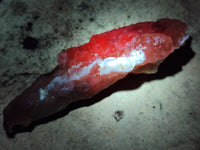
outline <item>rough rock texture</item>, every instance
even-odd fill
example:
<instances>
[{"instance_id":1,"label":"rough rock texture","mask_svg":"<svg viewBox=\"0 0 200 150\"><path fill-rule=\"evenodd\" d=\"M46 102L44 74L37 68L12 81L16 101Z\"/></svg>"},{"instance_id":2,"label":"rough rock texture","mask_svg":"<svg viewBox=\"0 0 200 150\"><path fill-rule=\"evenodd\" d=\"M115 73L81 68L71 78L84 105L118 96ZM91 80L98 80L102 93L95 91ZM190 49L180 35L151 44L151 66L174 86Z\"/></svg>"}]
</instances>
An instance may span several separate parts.
<instances>
[{"instance_id":1,"label":"rough rock texture","mask_svg":"<svg viewBox=\"0 0 200 150\"><path fill-rule=\"evenodd\" d=\"M200 133L200 110L199 94L200 84L200 70L199 66L200 62L200 46L199 42L200 36L200 23L199 18L200 6L200 2L195 0L160 1L137 0L133 1L127 0L105 1L83 1L77 0L73 1L65 0L52 1L54 0L28 1L22 0L18 1L6 0L1 0L0 5L0 83L0 110L4 109L8 102L21 92L35 80L39 75L50 71L57 65L56 58L57 53L67 48L85 43L92 35L130 24L143 21L156 20L160 18L174 18L182 20L188 24L188 32L192 38L191 45L189 44L177 51L160 67L160 71L154 75L141 75L129 76L103 92L91 100L81 104L72 105L68 110L58 115L64 117L36 127L31 134L28 132L17 134L14 139L8 139L2 126L0 126L0 149L43 149L149 149L199 149ZM3 121L2 111L0 111L0 122ZM31 47L26 47L26 42L31 43Z\"/></svg>"}]
</instances>

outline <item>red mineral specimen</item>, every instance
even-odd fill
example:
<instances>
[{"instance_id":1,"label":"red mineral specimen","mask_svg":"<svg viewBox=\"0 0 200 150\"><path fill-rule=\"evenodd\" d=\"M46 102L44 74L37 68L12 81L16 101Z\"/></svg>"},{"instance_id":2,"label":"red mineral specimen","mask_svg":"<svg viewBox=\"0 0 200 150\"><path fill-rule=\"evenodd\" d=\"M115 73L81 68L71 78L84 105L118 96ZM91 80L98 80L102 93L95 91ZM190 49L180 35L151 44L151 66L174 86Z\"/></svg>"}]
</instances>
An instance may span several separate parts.
<instances>
[{"instance_id":1,"label":"red mineral specimen","mask_svg":"<svg viewBox=\"0 0 200 150\"><path fill-rule=\"evenodd\" d=\"M160 63L176 49L180 47L188 37L185 33L186 31L186 24L178 20L168 19L162 19L155 22L145 22L114 29L110 31L92 36L89 42L81 46L70 48L58 54L58 66L51 73L43 75L34 82L32 86L26 89L22 94L18 96L12 101L8 105L4 110L4 124L5 130L9 133L13 133L13 127L17 126L26 127L32 122L53 114L65 108L71 103L81 99L85 99L92 96L124 77L129 73L155 73Z\"/></svg>"}]
</instances>

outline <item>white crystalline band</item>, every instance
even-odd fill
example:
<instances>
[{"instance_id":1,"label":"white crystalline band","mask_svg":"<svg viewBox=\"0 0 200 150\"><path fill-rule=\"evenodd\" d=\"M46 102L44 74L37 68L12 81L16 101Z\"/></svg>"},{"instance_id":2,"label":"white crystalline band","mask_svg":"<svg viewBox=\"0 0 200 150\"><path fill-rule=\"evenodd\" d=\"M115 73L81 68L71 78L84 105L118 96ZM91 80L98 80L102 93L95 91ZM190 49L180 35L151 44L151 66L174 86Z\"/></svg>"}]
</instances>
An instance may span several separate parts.
<instances>
[{"instance_id":1,"label":"white crystalline band","mask_svg":"<svg viewBox=\"0 0 200 150\"><path fill-rule=\"evenodd\" d=\"M47 92L47 91L41 88L39 89L40 99L40 100L44 100L44 99L48 93Z\"/></svg>"},{"instance_id":2,"label":"white crystalline band","mask_svg":"<svg viewBox=\"0 0 200 150\"><path fill-rule=\"evenodd\" d=\"M185 35L180 43L182 44L180 45L184 44L185 41L189 39L189 35L187 35L189 34Z\"/></svg>"},{"instance_id":3,"label":"white crystalline band","mask_svg":"<svg viewBox=\"0 0 200 150\"><path fill-rule=\"evenodd\" d=\"M66 92L65 93L69 91L73 90L74 86L74 83L69 81L73 81L65 74L62 76L58 76L53 79L47 86L45 89L40 88L39 90L40 100L43 101L47 95L48 95L50 90L54 89L57 90L62 93L62 92Z\"/></svg>"},{"instance_id":4,"label":"white crystalline band","mask_svg":"<svg viewBox=\"0 0 200 150\"><path fill-rule=\"evenodd\" d=\"M89 65L82 68L78 74L77 72L77 74L79 78L78 79L81 77L88 75L93 67L97 62L97 61L92 62L94 63L89 64ZM75 74L76 74L76 73L75 72Z\"/></svg>"},{"instance_id":5,"label":"white crystalline band","mask_svg":"<svg viewBox=\"0 0 200 150\"><path fill-rule=\"evenodd\" d=\"M65 91L65 92L73 90L74 86L73 80L78 80L82 77L88 75L95 64L97 64L100 66L99 70L99 74L101 75L108 74L112 72L129 72L133 70L135 66L136 65L144 62L145 60L145 55L143 51L141 50L145 48L141 48L140 50L133 50L131 53L129 57L121 56L123 57L108 57L103 60L98 59L92 63L87 66L83 67L79 72L76 72L72 74L69 76L65 75L56 77L47 85L46 89L40 89L40 100L43 100L47 95L50 89L57 89ZM79 64L76 66L72 66L75 68L76 68L81 65Z\"/></svg>"},{"instance_id":6,"label":"white crystalline band","mask_svg":"<svg viewBox=\"0 0 200 150\"><path fill-rule=\"evenodd\" d=\"M183 38L179 40L179 43L182 45L180 46L184 45L185 41L187 41L189 39L190 35L186 34L187 35L183 36ZM175 47L175 49L179 49L181 47Z\"/></svg>"},{"instance_id":7,"label":"white crystalline band","mask_svg":"<svg viewBox=\"0 0 200 150\"><path fill-rule=\"evenodd\" d=\"M137 50L134 50L130 53L132 54L128 57L109 57L104 59L103 61L99 62L98 63L100 67L100 70L99 68L100 75L112 73L110 72L129 72L133 70L135 66L136 65L144 62L145 60L145 55L143 51L141 50L135 51Z\"/></svg>"},{"instance_id":8,"label":"white crystalline band","mask_svg":"<svg viewBox=\"0 0 200 150\"><path fill-rule=\"evenodd\" d=\"M142 63L145 61L145 53L141 50L146 48L142 48L139 50L133 50L130 55L129 57L121 56L123 57L108 57L103 60L98 59L96 60L92 63L87 66L84 67L77 73L72 74L70 78L72 80L79 80L81 76L82 77L88 75L95 64L98 64L100 67L99 71L100 75L112 73L110 72L129 72L134 69L135 65ZM78 65L79 67L79 64Z\"/></svg>"}]
</instances>

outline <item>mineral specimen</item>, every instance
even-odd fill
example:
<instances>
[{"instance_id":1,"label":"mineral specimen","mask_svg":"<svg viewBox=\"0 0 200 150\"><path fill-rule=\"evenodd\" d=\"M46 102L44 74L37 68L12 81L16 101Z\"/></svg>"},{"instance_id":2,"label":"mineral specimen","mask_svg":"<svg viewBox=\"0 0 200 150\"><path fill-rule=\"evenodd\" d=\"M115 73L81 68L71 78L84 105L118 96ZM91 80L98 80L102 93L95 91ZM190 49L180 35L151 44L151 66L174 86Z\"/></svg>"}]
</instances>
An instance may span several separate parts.
<instances>
[{"instance_id":1,"label":"mineral specimen","mask_svg":"<svg viewBox=\"0 0 200 150\"><path fill-rule=\"evenodd\" d=\"M28 88L20 95L18 96L7 105L3 112L4 118L4 127L7 133L13 133L13 128L16 126L20 126L23 128L27 127L30 123L53 114L63 109L68 105L73 102L91 97L120 79L124 77L129 73L155 73L159 65L168 55L181 46L188 37L186 34L186 24L178 20L168 19L161 19L155 22L144 22L130 25L92 36L89 42L81 46L70 48L58 54L58 66L49 74L42 75Z\"/></svg>"}]
</instances>

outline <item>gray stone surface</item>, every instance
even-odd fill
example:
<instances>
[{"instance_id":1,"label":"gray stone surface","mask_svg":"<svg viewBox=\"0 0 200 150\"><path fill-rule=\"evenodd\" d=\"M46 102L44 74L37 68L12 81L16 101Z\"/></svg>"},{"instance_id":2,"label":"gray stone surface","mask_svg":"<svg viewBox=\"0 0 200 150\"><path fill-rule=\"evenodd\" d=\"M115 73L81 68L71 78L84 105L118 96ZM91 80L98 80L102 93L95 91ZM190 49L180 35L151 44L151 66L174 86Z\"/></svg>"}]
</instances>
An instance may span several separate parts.
<instances>
[{"instance_id":1,"label":"gray stone surface","mask_svg":"<svg viewBox=\"0 0 200 150\"><path fill-rule=\"evenodd\" d=\"M163 0L114 0L110 1L96 0L37 0L0 0L0 125L0 149L9 150L18 149L22 150L33 149L41 150L46 149L77 149L111 149L120 150L124 149L129 150L135 149L139 150L148 149L156 150L165 149L174 150L178 149L185 150L195 150L200 149L200 49L200 23L199 19L200 5L200 0L171 0L167 1ZM25 132L17 134L14 138L8 138L2 126L3 119L2 110L13 98L19 94L35 80L40 75L50 71L57 65L56 56L58 52L73 46L77 46L87 42L92 35L137 22L155 20L166 17L180 19L188 24L188 33L192 38L191 43L180 49L171 57L166 64L161 67L161 73L154 75L145 75L129 76L97 96L97 100L81 107L73 106L76 108L55 120L45 123L36 126L32 132ZM27 37L31 37L37 40L29 39L33 47L26 47L23 42Z\"/></svg>"}]
</instances>

